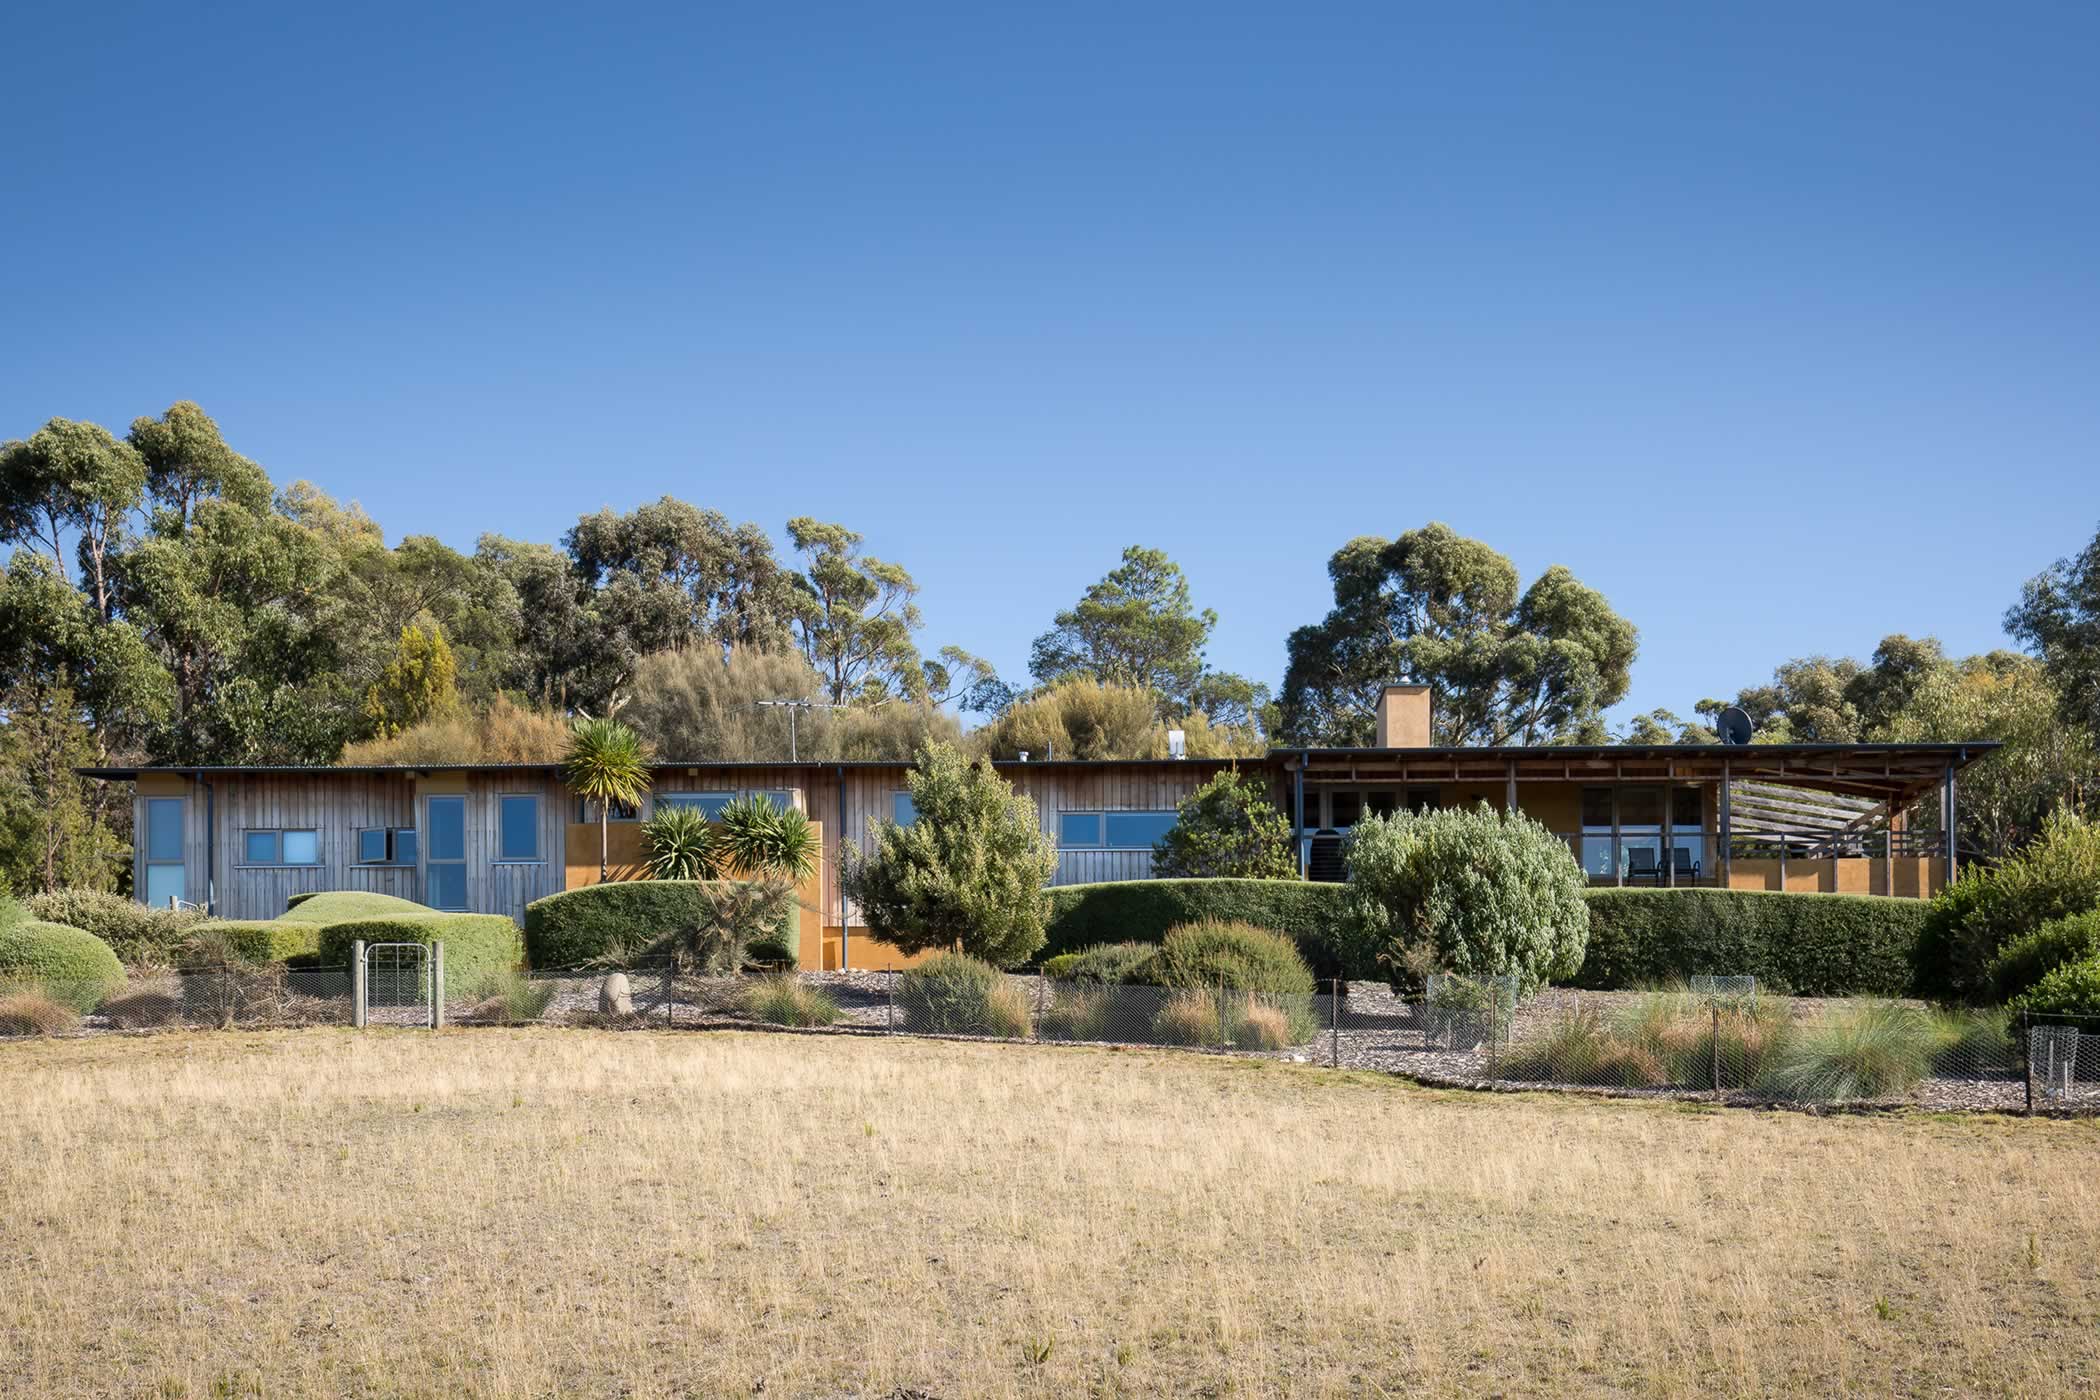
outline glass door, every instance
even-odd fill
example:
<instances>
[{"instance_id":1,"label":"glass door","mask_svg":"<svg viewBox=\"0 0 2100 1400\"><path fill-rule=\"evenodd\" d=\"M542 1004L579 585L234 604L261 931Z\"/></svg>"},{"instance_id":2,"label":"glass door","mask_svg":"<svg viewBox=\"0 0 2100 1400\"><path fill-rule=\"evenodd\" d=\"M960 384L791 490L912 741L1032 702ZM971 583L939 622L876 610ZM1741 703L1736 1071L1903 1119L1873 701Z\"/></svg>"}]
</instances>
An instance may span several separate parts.
<instances>
[{"instance_id":1,"label":"glass door","mask_svg":"<svg viewBox=\"0 0 2100 1400\"><path fill-rule=\"evenodd\" d=\"M468 907L464 832L466 799L462 796L433 796L426 799L426 861L424 882L426 901L433 908L448 911L465 911Z\"/></svg>"}]
</instances>

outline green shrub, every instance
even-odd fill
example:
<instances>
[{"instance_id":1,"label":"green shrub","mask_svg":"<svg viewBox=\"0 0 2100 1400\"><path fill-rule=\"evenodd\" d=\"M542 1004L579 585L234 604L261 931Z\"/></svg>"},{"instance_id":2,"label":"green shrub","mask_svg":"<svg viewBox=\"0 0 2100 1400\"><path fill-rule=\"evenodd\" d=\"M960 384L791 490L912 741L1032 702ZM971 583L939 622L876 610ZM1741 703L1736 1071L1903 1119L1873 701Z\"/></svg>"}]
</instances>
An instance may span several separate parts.
<instances>
[{"instance_id":1,"label":"green shrub","mask_svg":"<svg viewBox=\"0 0 2100 1400\"><path fill-rule=\"evenodd\" d=\"M1383 975L1372 948L1364 946L1349 916L1351 894L1345 885L1297 881L1222 878L1218 879L1153 879L1059 886L1048 890L1049 910L1044 951L1054 956L1119 942L1158 943L1170 927L1209 920L1227 920L1249 924L1290 937L1319 977L1373 978Z\"/></svg>"},{"instance_id":2,"label":"green shrub","mask_svg":"<svg viewBox=\"0 0 2100 1400\"><path fill-rule=\"evenodd\" d=\"M149 907L130 898L101 891L81 889L63 889L38 894L30 899L28 909L36 919L76 927L103 940L126 966L165 967L175 963L182 940L193 927L206 919L201 911Z\"/></svg>"},{"instance_id":3,"label":"green shrub","mask_svg":"<svg viewBox=\"0 0 2100 1400\"><path fill-rule=\"evenodd\" d=\"M1077 1041L1101 1041L1109 1038L1112 991L1106 987L1090 984L1062 984L1054 988L1051 1001L1041 1017L1038 1032L1042 1039Z\"/></svg>"},{"instance_id":4,"label":"green shrub","mask_svg":"<svg viewBox=\"0 0 2100 1400\"><path fill-rule=\"evenodd\" d=\"M466 986L464 998L475 1003L466 1016L477 1023L509 1025L534 1022L543 1017L556 996L557 988L553 982L536 982L515 967L484 972ZM449 980L450 942L447 946Z\"/></svg>"},{"instance_id":5,"label":"green shrub","mask_svg":"<svg viewBox=\"0 0 2100 1400\"><path fill-rule=\"evenodd\" d=\"M80 1016L73 1007L38 991L23 991L0 996L0 1036L56 1035L72 1029L79 1024Z\"/></svg>"},{"instance_id":6,"label":"green shrub","mask_svg":"<svg viewBox=\"0 0 2100 1400\"><path fill-rule=\"evenodd\" d=\"M2100 1015L2100 954L2080 961L2060 966L2043 977L2028 991L2013 1001L2012 1009L2039 1015Z\"/></svg>"},{"instance_id":7,"label":"green shrub","mask_svg":"<svg viewBox=\"0 0 2100 1400\"><path fill-rule=\"evenodd\" d=\"M1854 993L1888 996L1909 995L1913 952L1929 908L1924 900L1872 896L1689 889L1596 889L1584 895L1590 918L1587 952L1569 982L1583 988L1624 989L1678 980L1697 974L1752 975L1763 985L1813 997Z\"/></svg>"},{"instance_id":8,"label":"green shrub","mask_svg":"<svg viewBox=\"0 0 2100 1400\"><path fill-rule=\"evenodd\" d=\"M1772 1000L1717 1005L1707 998L1668 990L1650 993L1614 1013L1587 1004L1556 1018L1511 1046L1498 1063L1498 1073L1514 1079L1603 1087L1648 1088L1671 1086L1706 1090L1714 1085L1717 1071L1722 1088L1738 1088L1756 1082L1792 1034L1792 1022L1786 1007Z\"/></svg>"},{"instance_id":9,"label":"green shrub","mask_svg":"<svg viewBox=\"0 0 2100 1400\"><path fill-rule=\"evenodd\" d=\"M1208 921L1171 928L1161 943L1148 980L1169 988L1223 989L1279 996L1311 996L1315 978L1292 941L1282 935L1241 923Z\"/></svg>"},{"instance_id":10,"label":"green shrub","mask_svg":"<svg viewBox=\"0 0 2100 1400\"><path fill-rule=\"evenodd\" d=\"M0 930L0 984L40 989L44 995L84 1015L126 985L126 975L114 952L100 940L78 928L29 919Z\"/></svg>"},{"instance_id":11,"label":"green shrub","mask_svg":"<svg viewBox=\"0 0 2100 1400\"><path fill-rule=\"evenodd\" d=\"M1788 1041L1777 1050L1761 1081L1765 1090L1787 1098L1827 1101L1885 1098L1905 1092L1930 1073L1944 1038L1926 1012L1888 1002L1836 1009L1795 1029Z\"/></svg>"},{"instance_id":12,"label":"green shrub","mask_svg":"<svg viewBox=\"0 0 2100 1400\"><path fill-rule=\"evenodd\" d=\"M1641 1088L1662 1086L1670 1074L1659 1053L1628 1041L1598 1007L1585 1005L1559 1017L1511 1046L1501 1057L1496 1070L1501 1077L1519 1080L1601 1087Z\"/></svg>"},{"instance_id":13,"label":"green shrub","mask_svg":"<svg viewBox=\"0 0 2100 1400\"><path fill-rule=\"evenodd\" d=\"M2100 825L2064 807L2047 818L2038 837L2008 859L1990 868L1974 868L1932 901L1915 950L1916 985L1921 994L1948 1000L1983 1000L1991 991L1990 965L2002 950L2043 925L2100 907Z\"/></svg>"},{"instance_id":14,"label":"green shrub","mask_svg":"<svg viewBox=\"0 0 2100 1400\"><path fill-rule=\"evenodd\" d=\"M359 918L429 915L439 912L417 902L381 893L362 891L316 891L292 896L287 903L287 911L279 918L284 921L324 924Z\"/></svg>"},{"instance_id":15,"label":"green shrub","mask_svg":"<svg viewBox=\"0 0 2100 1400\"><path fill-rule=\"evenodd\" d=\"M1933 1055L1934 1072L1949 1077L1967 1077L1996 1070L2011 1071L2020 1068L2024 1054L2013 1032L2010 1019L2003 1009L1938 1011L1931 1014L1936 1044Z\"/></svg>"},{"instance_id":16,"label":"green shrub","mask_svg":"<svg viewBox=\"0 0 2100 1400\"><path fill-rule=\"evenodd\" d=\"M583 967L609 959L638 956L659 947L669 952L670 943L684 930L708 926L718 917L717 898L721 882L675 880L640 880L596 884L549 895L526 905L524 928L525 945L531 966L544 969ZM777 917L777 938L789 964L795 961L797 907L791 895Z\"/></svg>"},{"instance_id":17,"label":"green shrub","mask_svg":"<svg viewBox=\"0 0 2100 1400\"><path fill-rule=\"evenodd\" d=\"M1080 962L1082 953L1065 953L1043 960L1038 969L1043 977L1053 980L1068 980L1072 971Z\"/></svg>"},{"instance_id":18,"label":"green shrub","mask_svg":"<svg viewBox=\"0 0 2100 1400\"><path fill-rule=\"evenodd\" d=\"M1144 943L1121 943L1097 946L1069 956L1069 965L1064 975L1074 981L1110 985L1158 985L1157 970L1158 946Z\"/></svg>"},{"instance_id":19,"label":"green shrub","mask_svg":"<svg viewBox=\"0 0 2100 1400\"><path fill-rule=\"evenodd\" d=\"M751 940L746 947L744 955L747 964L764 967L779 967L794 968L798 961L796 950L790 942L776 933L768 933Z\"/></svg>"},{"instance_id":20,"label":"green shrub","mask_svg":"<svg viewBox=\"0 0 2100 1400\"><path fill-rule=\"evenodd\" d=\"M0 889L0 932L27 921L31 918L29 911L11 895Z\"/></svg>"},{"instance_id":21,"label":"green shrub","mask_svg":"<svg viewBox=\"0 0 2100 1400\"><path fill-rule=\"evenodd\" d=\"M1160 877L1299 879L1290 820L1270 797L1265 781L1227 769L1220 771L1179 804L1175 826L1154 846L1153 869Z\"/></svg>"},{"instance_id":22,"label":"green shrub","mask_svg":"<svg viewBox=\"0 0 2100 1400\"><path fill-rule=\"evenodd\" d=\"M832 1025L840 1016L840 1007L836 999L823 989L809 985L793 974L763 978L745 988L739 999L740 1009L759 1020L771 1024L793 1027L819 1027Z\"/></svg>"},{"instance_id":23,"label":"green shrub","mask_svg":"<svg viewBox=\"0 0 2100 1400\"><path fill-rule=\"evenodd\" d=\"M1588 882L1565 841L1528 815L1497 811L1485 805L1362 818L1351 830L1345 848L1352 912L1395 981L1412 960L1425 955L1436 967L1468 975L1515 975L1526 992L1545 981L1572 976L1583 961L1589 922L1584 898Z\"/></svg>"},{"instance_id":24,"label":"green shrub","mask_svg":"<svg viewBox=\"0 0 2100 1400\"><path fill-rule=\"evenodd\" d=\"M937 953L899 975L895 997L905 1028L913 1032L1027 1038L1031 1028L1029 1001L1021 986L989 963L957 953Z\"/></svg>"},{"instance_id":25,"label":"green shrub","mask_svg":"<svg viewBox=\"0 0 2100 1400\"><path fill-rule=\"evenodd\" d=\"M334 967L350 963L353 941L433 944L441 939L445 945L445 998L462 999L493 974L517 969L524 957L524 948L517 925L505 915L426 913L419 915L347 919L319 928L318 953L323 963Z\"/></svg>"},{"instance_id":26,"label":"green shrub","mask_svg":"<svg viewBox=\"0 0 2100 1400\"><path fill-rule=\"evenodd\" d=\"M2100 952L2100 909L2045 923L2001 948L1989 964L1988 982L1992 999L2007 1001L2030 989L2058 967L2081 961Z\"/></svg>"},{"instance_id":27,"label":"green shrub","mask_svg":"<svg viewBox=\"0 0 2100 1400\"><path fill-rule=\"evenodd\" d=\"M861 908L872 936L907 953L954 948L1004 967L1019 965L1043 945L1046 902L1043 888L1056 869L1056 846L1041 829L1034 800L1016 793L984 760L967 761L950 745L935 743L923 750L908 779L915 815L912 825L877 824L874 852L864 856L849 844L843 854L842 880L848 896Z\"/></svg>"},{"instance_id":28,"label":"green shrub","mask_svg":"<svg viewBox=\"0 0 2100 1400\"><path fill-rule=\"evenodd\" d=\"M175 952L177 964L188 968L239 964L256 965L314 958L319 950L322 924L283 919L270 921L209 920L192 926Z\"/></svg>"}]
</instances>

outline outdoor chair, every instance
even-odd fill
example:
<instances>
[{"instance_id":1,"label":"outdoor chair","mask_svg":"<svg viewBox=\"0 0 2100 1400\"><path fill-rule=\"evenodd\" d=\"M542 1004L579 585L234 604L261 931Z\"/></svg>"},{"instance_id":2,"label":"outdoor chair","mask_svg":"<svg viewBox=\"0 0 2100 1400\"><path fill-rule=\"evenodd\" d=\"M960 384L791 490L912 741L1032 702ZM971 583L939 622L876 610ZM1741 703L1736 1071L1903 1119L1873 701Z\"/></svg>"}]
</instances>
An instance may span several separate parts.
<instances>
[{"instance_id":1,"label":"outdoor chair","mask_svg":"<svg viewBox=\"0 0 2100 1400\"><path fill-rule=\"evenodd\" d=\"M1627 851L1628 865L1626 878L1629 883L1659 882L1661 874L1656 851L1636 848Z\"/></svg>"},{"instance_id":2,"label":"outdoor chair","mask_svg":"<svg viewBox=\"0 0 2100 1400\"><path fill-rule=\"evenodd\" d=\"M1700 862L1694 859L1692 851L1679 847L1675 852L1675 878L1680 883L1688 878L1694 882L1698 879L1701 868Z\"/></svg>"}]
</instances>

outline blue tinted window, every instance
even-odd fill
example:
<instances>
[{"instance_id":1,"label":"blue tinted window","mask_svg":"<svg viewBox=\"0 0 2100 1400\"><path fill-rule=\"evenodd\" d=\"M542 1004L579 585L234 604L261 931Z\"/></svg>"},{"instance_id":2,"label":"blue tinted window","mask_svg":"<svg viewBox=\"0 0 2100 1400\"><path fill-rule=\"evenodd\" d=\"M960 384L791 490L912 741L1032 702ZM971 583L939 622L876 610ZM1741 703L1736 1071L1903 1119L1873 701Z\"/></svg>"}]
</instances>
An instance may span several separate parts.
<instances>
[{"instance_id":1,"label":"blue tinted window","mask_svg":"<svg viewBox=\"0 0 2100 1400\"><path fill-rule=\"evenodd\" d=\"M427 900L431 907L443 910L463 910L467 907L465 866L460 863L447 864L433 864L428 867L426 884Z\"/></svg>"},{"instance_id":2,"label":"blue tinted window","mask_svg":"<svg viewBox=\"0 0 2100 1400\"><path fill-rule=\"evenodd\" d=\"M319 860L317 833L311 830L288 830L281 834L281 858L284 864L318 864Z\"/></svg>"},{"instance_id":3,"label":"blue tinted window","mask_svg":"<svg viewBox=\"0 0 2100 1400\"><path fill-rule=\"evenodd\" d=\"M147 860L157 862L180 862L183 858L183 798L156 798L147 800Z\"/></svg>"},{"instance_id":4,"label":"blue tinted window","mask_svg":"<svg viewBox=\"0 0 2100 1400\"><path fill-rule=\"evenodd\" d=\"M1101 844L1101 818L1099 813L1066 813L1060 815L1058 831L1059 845L1067 847L1093 847Z\"/></svg>"},{"instance_id":5,"label":"blue tinted window","mask_svg":"<svg viewBox=\"0 0 2100 1400\"><path fill-rule=\"evenodd\" d=\"M539 856L539 798L532 796L505 796L500 799L500 841L498 860L536 860Z\"/></svg>"},{"instance_id":6,"label":"blue tinted window","mask_svg":"<svg viewBox=\"0 0 2100 1400\"><path fill-rule=\"evenodd\" d=\"M417 863L417 832L413 829L402 829L394 832L394 863L412 866Z\"/></svg>"},{"instance_id":7,"label":"blue tinted window","mask_svg":"<svg viewBox=\"0 0 2100 1400\"><path fill-rule=\"evenodd\" d=\"M388 832L384 829L368 829L358 832L358 862L366 864L379 864L388 862Z\"/></svg>"},{"instance_id":8,"label":"blue tinted window","mask_svg":"<svg viewBox=\"0 0 2100 1400\"><path fill-rule=\"evenodd\" d=\"M1149 849L1175 825L1177 814L1173 812L1112 812L1106 814L1107 846L1118 849Z\"/></svg>"},{"instance_id":9,"label":"blue tinted window","mask_svg":"<svg viewBox=\"0 0 2100 1400\"><path fill-rule=\"evenodd\" d=\"M157 908L168 908L171 896L178 898L186 896L185 867L179 864L150 864L145 869L146 883L143 902Z\"/></svg>"},{"instance_id":10,"label":"blue tinted window","mask_svg":"<svg viewBox=\"0 0 2100 1400\"><path fill-rule=\"evenodd\" d=\"M693 807L699 809L707 820L713 821L734 796L727 793L710 793L678 792L657 794L654 800L658 809L669 807Z\"/></svg>"},{"instance_id":11,"label":"blue tinted window","mask_svg":"<svg viewBox=\"0 0 2100 1400\"><path fill-rule=\"evenodd\" d=\"M277 864L279 859L278 833L274 831L249 831L244 834L244 861L249 864Z\"/></svg>"},{"instance_id":12,"label":"blue tinted window","mask_svg":"<svg viewBox=\"0 0 2100 1400\"><path fill-rule=\"evenodd\" d=\"M767 802L777 810L785 812L794 808L793 792L780 790L777 791L763 791L752 794L758 799Z\"/></svg>"},{"instance_id":13,"label":"blue tinted window","mask_svg":"<svg viewBox=\"0 0 2100 1400\"><path fill-rule=\"evenodd\" d=\"M464 860L464 797L435 797L428 800L427 808L428 826L431 833L430 860Z\"/></svg>"},{"instance_id":14,"label":"blue tinted window","mask_svg":"<svg viewBox=\"0 0 2100 1400\"><path fill-rule=\"evenodd\" d=\"M913 797L909 792L893 793L893 804L892 819L898 826L910 826L916 821L916 812Z\"/></svg>"}]
</instances>

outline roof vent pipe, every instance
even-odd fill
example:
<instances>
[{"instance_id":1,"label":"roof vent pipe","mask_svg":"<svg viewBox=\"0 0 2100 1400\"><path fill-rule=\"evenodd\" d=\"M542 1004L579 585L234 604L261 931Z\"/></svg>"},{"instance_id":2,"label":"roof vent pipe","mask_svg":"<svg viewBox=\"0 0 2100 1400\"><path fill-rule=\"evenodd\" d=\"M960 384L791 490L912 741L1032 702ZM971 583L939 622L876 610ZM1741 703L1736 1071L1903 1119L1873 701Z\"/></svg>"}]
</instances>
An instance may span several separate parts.
<instances>
[{"instance_id":1,"label":"roof vent pipe","mask_svg":"<svg viewBox=\"0 0 2100 1400\"><path fill-rule=\"evenodd\" d=\"M1186 739L1185 732L1180 729L1172 729L1167 732L1167 740L1170 758L1180 760L1186 758Z\"/></svg>"},{"instance_id":2,"label":"roof vent pipe","mask_svg":"<svg viewBox=\"0 0 2100 1400\"><path fill-rule=\"evenodd\" d=\"M1018 758L1020 762L1025 763L1029 761L1029 751L1024 750L1019 751Z\"/></svg>"}]
</instances>

